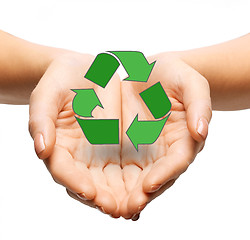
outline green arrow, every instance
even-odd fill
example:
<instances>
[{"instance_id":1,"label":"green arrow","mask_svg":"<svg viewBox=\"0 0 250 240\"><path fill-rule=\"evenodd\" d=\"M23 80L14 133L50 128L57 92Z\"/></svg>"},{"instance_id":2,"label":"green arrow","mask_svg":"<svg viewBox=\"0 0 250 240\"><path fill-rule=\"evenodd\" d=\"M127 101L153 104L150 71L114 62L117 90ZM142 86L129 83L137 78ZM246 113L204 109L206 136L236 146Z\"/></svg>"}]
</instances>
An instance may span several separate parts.
<instances>
[{"instance_id":1,"label":"green arrow","mask_svg":"<svg viewBox=\"0 0 250 240\"><path fill-rule=\"evenodd\" d=\"M155 119L156 119L160 118L164 116L170 111L171 107L171 103L161 84L158 82L142 92L140 94L141 97L151 112Z\"/></svg>"},{"instance_id":2,"label":"green arrow","mask_svg":"<svg viewBox=\"0 0 250 240\"><path fill-rule=\"evenodd\" d=\"M138 114L137 114L132 123L128 129L126 133L134 146L138 152L138 145L141 144L152 144L156 141L160 134L170 114L164 118L160 120L156 121L138 121Z\"/></svg>"},{"instance_id":3,"label":"green arrow","mask_svg":"<svg viewBox=\"0 0 250 240\"><path fill-rule=\"evenodd\" d=\"M80 116L87 117L92 117L92 112L96 106L99 106L103 108L103 107L94 90L95 89L72 89L76 94L76 95L73 100L72 107L75 113Z\"/></svg>"},{"instance_id":4,"label":"green arrow","mask_svg":"<svg viewBox=\"0 0 250 240\"><path fill-rule=\"evenodd\" d=\"M85 76L85 78L91 81L104 88L108 83L119 66L120 64L116 58L109 54L105 53L100 53L102 54L98 54L93 62Z\"/></svg>"},{"instance_id":5,"label":"green arrow","mask_svg":"<svg viewBox=\"0 0 250 240\"><path fill-rule=\"evenodd\" d=\"M92 144L119 144L119 119L82 119L75 117L79 124L88 141Z\"/></svg>"},{"instance_id":6,"label":"green arrow","mask_svg":"<svg viewBox=\"0 0 250 240\"><path fill-rule=\"evenodd\" d=\"M147 81L152 70L154 66L155 62L154 62L150 64L148 62L143 54L143 53L135 51L109 51L113 54L118 57L127 72L129 76L125 79L124 80L130 81L134 81L147 82Z\"/></svg>"}]
</instances>

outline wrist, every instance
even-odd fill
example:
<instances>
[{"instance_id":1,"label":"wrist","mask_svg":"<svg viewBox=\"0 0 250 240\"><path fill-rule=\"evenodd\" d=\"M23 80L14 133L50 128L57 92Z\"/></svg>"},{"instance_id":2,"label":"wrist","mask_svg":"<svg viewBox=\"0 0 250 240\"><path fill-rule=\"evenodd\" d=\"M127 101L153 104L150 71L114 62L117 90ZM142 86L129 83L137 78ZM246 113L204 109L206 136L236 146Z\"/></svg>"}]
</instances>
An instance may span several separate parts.
<instances>
[{"instance_id":1,"label":"wrist","mask_svg":"<svg viewBox=\"0 0 250 240\"><path fill-rule=\"evenodd\" d=\"M234 59L234 54L229 51L230 49L229 47L222 44L218 45L191 50L179 52L175 52L176 56L198 72L207 80L210 87L210 92L213 110L220 110L224 111L245 109L250 108L250 86L249 75L245 69L249 69L245 66L248 62L241 59L237 63ZM235 56L235 59L241 57Z\"/></svg>"},{"instance_id":2,"label":"wrist","mask_svg":"<svg viewBox=\"0 0 250 240\"><path fill-rule=\"evenodd\" d=\"M38 49L35 57L37 60L34 65L35 78L33 79L31 79L35 85L39 82L40 79L47 70L51 63L62 56L68 54L69 52L68 50L50 47L44 46L38 46L39 49Z\"/></svg>"}]
</instances>

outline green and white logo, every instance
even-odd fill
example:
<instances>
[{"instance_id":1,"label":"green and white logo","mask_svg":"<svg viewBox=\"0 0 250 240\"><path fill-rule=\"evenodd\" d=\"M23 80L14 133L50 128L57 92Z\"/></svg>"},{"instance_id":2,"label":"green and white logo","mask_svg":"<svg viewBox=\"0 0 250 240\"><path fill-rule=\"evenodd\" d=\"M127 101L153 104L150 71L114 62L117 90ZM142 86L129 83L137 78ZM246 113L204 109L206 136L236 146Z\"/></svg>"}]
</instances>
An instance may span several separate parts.
<instances>
[{"instance_id":1,"label":"green and white logo","mask_svg":"<svg viewBox=\"0 0 250 240\"><path fill-rule=\"evenodd\" d=\"M129 76L122 81L134 81L143 83L147 82L150 74L153 69L155 62L149 64L146 59L143 53L135 51L112 51L104 53L98 54L89 69L85 76L85 78L102 87L105 88L108 83L116 71L121 63ZM78 89L73 90L76 94L73 100L73 109L76 114L87 119L76 118L87 140L92 144L119 144L119 119L93 119L92 112L96 106L103 107L94 89ZM127 135L138 152L138 144L153 144L158 138L170 114L171 103L160 82L156 83L139 94L142 99L152 114L155 119L159 119L161 120L149 121L138 121L138 113L126 132Z\"/></svg>"}]
</instances>

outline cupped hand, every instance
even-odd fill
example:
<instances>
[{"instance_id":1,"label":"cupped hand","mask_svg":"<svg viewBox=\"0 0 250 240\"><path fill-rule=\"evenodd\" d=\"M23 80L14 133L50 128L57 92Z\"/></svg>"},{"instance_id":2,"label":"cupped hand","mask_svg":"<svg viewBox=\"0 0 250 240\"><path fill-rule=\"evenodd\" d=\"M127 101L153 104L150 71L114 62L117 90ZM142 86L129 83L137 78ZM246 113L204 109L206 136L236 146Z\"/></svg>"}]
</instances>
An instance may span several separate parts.
<instances>
[{"instance_id":1,"label":"cupped hand","mask_svg":"<svg viewBox=\"0 0 250 240\"><path fill-rule=\"evenodd\" d=\"M93 60L92 56L74 53L68 53L54 60L49 67L33 92L30 99L30 115L29 128L34 141L36 153L45 163L54 180L58 183L66 187L68 194L72 197L92 207L96 207L105 213L110 214L114 217L119 217L118 207L120 199L124 197L125 191L120 163L120 145L100 146L90 144L85 137L75 118L75 114L72 109L72 103L75 93L70 89L76 89L93 88L101 101L104 108L96 107L93 112L94 118L106 118L121 119L121 111L120 82L118 77L114 76L106 88L102 89L84 77Z\"/></svg>"},{"instance_id":2,"label":"cupped hand","mask_svg":"<svg viewBox=\"0 0 250 240\"><path fill-rule=\"evenodd\" d=\"M97 207L103 212L115 217L123 216L124 218L136 220L145 205L173 184L180 174L184 172L203 146L206 137L211 116L211 106L208 83L201 75L178 58L168 54L162 54L149 58L149 62L157 60L154 68L147 83L128 82L124 81L120 82L117 76L113 77L104 90L83 77L93 61L93 56L78 54L67 54L52 62L48 69L31 95L30 104L30 131L33 138L37 154L45 163L55 181L66 187L69 195L79 201L92 207ZM95 118L107 118L120 119L120 145L91 145L86 139L74 116L72 108L72 100L76 94L69 89L80 89L83 88L94 88L105 109L97 107L92 113ZM172 104L171 114L158 140L152 145L140 145L138 153L125 133L134 118L138 114L140 120L153 120L153 117L140 97L138 93L160 81Z\"/></svg>"},{"instance_id":3,"label":"cupped hand","mask_svg":"<svg viewBox=\"0 0 250 240\"><path fill-rule=\"evenodd\" d=\"M208 124L210 121L212 112L211 107L210 92L207 80L178 57L173 54L165 53L148 58L149 63L156 61L155 65L147 83L133 82L122 81L122 102L123 132L127 129L138 112L138 120L155 120L149 110L140 97L139 93L156 83L160 81L172 104L171 114L158 140L152 145L140 145L137 153L126 135L123 135L122 146L122 157L121 161L124 175L124 180L127 192L128 193L122 203L120 208L120 212L123 217L130 218L138 218L139 214L146 204L162 193L168 188L173 185L177 178L187 169L203 146L208 132Z\"/></svg>"}]
</instances>

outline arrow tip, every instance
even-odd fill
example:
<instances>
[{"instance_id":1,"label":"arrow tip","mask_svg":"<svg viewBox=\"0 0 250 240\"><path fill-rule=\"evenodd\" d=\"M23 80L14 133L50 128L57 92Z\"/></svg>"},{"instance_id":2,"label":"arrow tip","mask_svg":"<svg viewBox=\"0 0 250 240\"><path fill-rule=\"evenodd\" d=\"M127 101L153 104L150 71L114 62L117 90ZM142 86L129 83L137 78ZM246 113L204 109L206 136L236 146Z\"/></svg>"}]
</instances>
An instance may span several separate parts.
<instances>
[{"instance_id":1,"label":"arrow tip","mask_svg":"<svg viewBox=\"0 0 250 240\"><path fill-rule=\"evenodd\" d=\"M96 106L98 106L104 109L103 105L102 104L99 99L97 100L99 101Z\"/></svg>"},{"instance_id":2,"label":"arrow tip","mask_svg":"<svg viewBox=\"0 0 250 240\"><path fill-rule=\"evenodd\" d=\"M150 75L156 62L155 60L153 63L152 61L152 63L148 65L148 79Z\"/></svg>"},{"instance_id":3,"label":"arrow tip","mask_svg":"<svg viewBox=\"0 0 250 240\"><path fill-rule=\"evenodd\" d=\"M152 72L152 69L154 66L156 62L155 60L154 62L153 62L150 64L149 65L151 69Z\"/></svg>"},{"instance_id":4,"label":"arrow tip","mask_svg":"<svg viewBox=\"0 0 250 240\"><path fill-rule=\"evenodd\" d=\"M123 80L128 81L132 81L143 82L147 82L150 75L156 62L157 61L155 61L150 64L147 61L147 64L142 68L144 69L139 69L143 71L138 71L137 73L133 73L128 76L128 77Z\"/></svg>"},{"instance_id":5,"label":"arrow tip","mask_svg":"<svg viewBox=\"0 0 250 240\"><path fill-rule=\"evenodd\" d=\"M138 144L136 140L134 130L136 124L137 126L138 120L138 114L137 114L133 121L126 132L127 135L131 142L135 148L138 153Z\"/></svg>"},{"instance_id":6,"label":"arrow tip","mask_svg":"<svg viewBox=\"0 0 250 240\"><path fill-rule=\"evenodd\" d=\"M138 152L138 144L133 144L137 152Z\"/></svg>"}]
</instances>

